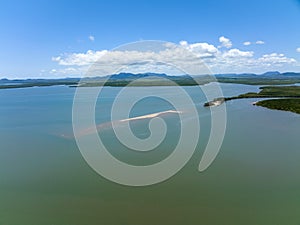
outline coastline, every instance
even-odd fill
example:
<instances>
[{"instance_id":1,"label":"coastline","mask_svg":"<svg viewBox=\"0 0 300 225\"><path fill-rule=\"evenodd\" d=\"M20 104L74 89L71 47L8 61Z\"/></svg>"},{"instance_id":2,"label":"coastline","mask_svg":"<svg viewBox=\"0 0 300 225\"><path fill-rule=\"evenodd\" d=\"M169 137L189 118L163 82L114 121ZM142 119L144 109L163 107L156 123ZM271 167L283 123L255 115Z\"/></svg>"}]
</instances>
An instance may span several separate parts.
<instances>
[{"instance_id":1,"label":"coastline","mask_svg":"<svg viewBox=\"0 0 300 225\"><path fill-rule=\"evenodd\" d=\"M204 103L204 107L218 106L224 102L238 99L255 98L268 98L270 99L255 102L251 105L266 107L266 108L279 110L288 111L300 114L300 86L267 86L263 87L260 87L261 91L257 93L251 92L243 94L237 96L221 98L217 98L212 101Z\"/></svg>"}]
</instances>

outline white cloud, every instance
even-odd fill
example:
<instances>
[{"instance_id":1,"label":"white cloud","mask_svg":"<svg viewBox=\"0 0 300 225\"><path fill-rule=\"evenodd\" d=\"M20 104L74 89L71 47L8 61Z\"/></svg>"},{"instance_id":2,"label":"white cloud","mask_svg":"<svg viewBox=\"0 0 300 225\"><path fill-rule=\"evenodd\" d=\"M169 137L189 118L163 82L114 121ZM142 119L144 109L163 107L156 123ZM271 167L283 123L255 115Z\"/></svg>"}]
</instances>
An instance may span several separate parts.
<instances>
[{"instance_id":1,"label":"white cloud","mask_svg":"<svg viewBox=\"0 0 300 225\"><path fill-rule=\"evenodd\" d=\"M251 51L242 51L238 49L230 49L230 50L224 53L223 56L224 57L236 58L243 57L252 57L254 53Z\"/></svg>"},{"instance_id":2,"label":"white cloud","mask_svg":"<svg viewBox=\"0 0 300 225\"><path fill-rule=\"evenodd\" d=\"M231 48L232 46L232 42L230 41L231 40L223 36L222 36L220 37L219 38L219 42L220 42L222 47Z\"/></svg>"},{"instance_id":3,"label":"white cloud","mask_svg":"<svg viewBox=\"0 0 300 225\"><path fill-rule=\"evenodd\" d=\"M88 37L90 41L94 41L95 39L95 37L91 35Z\"/></svg>"},{"instance_id":4,"label":"white cloud","mask_svg":"<svg viewBox=\"0 0 300 225\"><path fill-rule=\"evenodd\" d=\"M188 42L186 41L180 41L180 43L178 43L182 46L188 46Z\"/></svg>"},{"instance_id":5,"label":"white cloud","mask_svg":"<svg viewBox=\"0 0 300 225\"><path fill-rule=\"evenodd\" d=\"M295 50L300 53L300 47Z\"/></svg>"},{"instance_id":6,"label":"white cloud","mask_svg":"<svg viewBox=\"0 0 300 225\"><path fill-rule=\"evenodd\" d=\"M265 42L261 40L259 40L255 42L256 44L260 45L265 44Z\"/></svg>"},{"instance_id":7,"label":"white cloud","mask_svg":"<svg viewBox=\"0 0 300 225\"><path fill-rule=\"evenodd\" d=\"M256 43L254 44L260 45L265 44L265 42L260 40L257 41L253 43ZM243 43L243 45L248 46L252 44L250 41L247 41Z\"/></svg>"},{"instance_id":8,"label":"white cloud","mask_svg":"<svg viewBox=\"0 0 300 225\"><path fill-rule=\"evenodd\" d=\"M174 45L165 45L163 49L159 51L152 51L148 50L144 51L140 50L121 50L109 51L105 50L99 51L95 51L89 50L85 53L75 53L63 54L57 57L53 57L52 60L63 66L72 66L76 69L76 67L91 66L90 70L88 71L89 76L93 76L93 73L98 76L106 75L122 71L126 73L125 68L129 72L140 70L140 71L149 70L146 72L161 72L162 65L166 66L167 64L171 65L175 65L183 70L181 71L177 70L178 74L185 74L182 71L189 71L190 74L196 74L202 69L203 73L209 73L208 69L201 60L201 58L214 57L218 50L212 45L205 43L200 43L190 44L182 42L182 46ZM174 68L172 69L169 67L168 71L174 72Z\"/></svg>"},{"instance_id":9,"label":"white cloud","mask_svg":"<svg viewBox=\"0 0 300 225\"><path fill-rule=\"evenodd\" d=\"M214 56L218 53L218 49L213 45L206 43L198 43L188 44L188 42L186 41L182 41L181 40L180 45L191 51L197 56L202 58L211 57L216 57Z\"/></svg>"},{"instance_id":10,"label":"white cloud","mask_svg":"<svg viewBox=\"0 0 300 225\"><path fill-rule=\"evenodd\" d=\"M284 55L285 54L272 53L270 54L266 54L259 58L258 61L259 62L268 66L283 64L290 64L298 62L293 58L289 58Z\"/></svg>"},{"instance_id":11,"label":"white cloud","mask_svg":"<svg viewBox=\"0 0 300 225\"><path fill-rule=\"evenodd\" d=\"M69 76L74 75L78 77L83 75L84 74L88 71L88 67L68 67L64 68L54 69L50 70L50 74L58 75Z\"/></svg>"},{"instance_id":12,"label":"white cloud","mask_svg":"<svg viewBox=\"0 0 300 225\"><path fill-rule=\"evenodd\" d=\"M243 51L237 48L229 49L219 49L215 46L211 44L203 42L193 43L189 43L183 40L178 45L167 43L161 50L121 50L111 51L105 50L95 51L89 50L85 53L73 53L63 54L51 59L59 64L59 68L55 68L51 73L65 75L72 74L84 74L88 71L98 76L121 72L131 72L135 73L144 72L163 72L175 75L183 74L183 71L189 71L190 75L199 74L199 67L202 67L202 74L209 73L209 68L215 73L226 73L235 72L239 73L250 72L263 72L270 69L274 70L282 68L292 68L286 66L297 66L297 61L293 58L289 58L283 54L277 53L265 54L256 58L253 51ZM174 67L175 64L179 70Z\"/></svg>"},{"instance_id":13,"label":"white cloud","mask_svg":"<svg viewBox=\"0 0 300 225\"><path fill-rule=\"evenodd\" d=\"M60 66L61 65L68 66L74 65L79 66L88 65L93 63L97 61L100 57L104 55L108 52L107 50L97 51L88 50L86 53L78 53L64 54L60 56L56 57L52 57L52 61L58 62Z\"/></svg>"}]
</instances>

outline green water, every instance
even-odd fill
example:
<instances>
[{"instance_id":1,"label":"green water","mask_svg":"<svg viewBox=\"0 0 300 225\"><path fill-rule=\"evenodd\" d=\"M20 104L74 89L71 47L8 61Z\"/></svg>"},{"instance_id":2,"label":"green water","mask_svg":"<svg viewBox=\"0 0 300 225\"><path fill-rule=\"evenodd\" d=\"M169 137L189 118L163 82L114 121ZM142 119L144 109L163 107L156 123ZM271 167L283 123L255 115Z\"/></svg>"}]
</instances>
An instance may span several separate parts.
<instances>
[{"instance_id":1,"label":"green water","mask_svg":"<svg viewBox=\"0 0 300 225\"><path fill-rule=\"evenodd\" d=\"M210 121L209 110L202 107L205 100L196 87L186 87L198 108L201 125L201 135L199 145L193 157L181 171L167 181L149 187L126 187L111 182L98 175L86 164L79 151L74 140L63 138L61 134L72 134L72 102L75 89L62 86L52 87L0 90L0 225L92 225L96 224L113 225L152 225L183 224L228 225L243 224L248 225L300 224L300 116L289 112L274 111L259 107L252 106L253 98L228 102L227 107L227 130L221 150L213 164L205 171L201 173L197 170L209 132ZM148 164L165 157L170 153L177 135L176 123L170 123L174 128L169 137L157 151L148 155L126 153L108 130L103 133L103 140L108 145L115 146L113 155L134 164ZM104 112L95 119L100 123L109 120L109 109L116 94L120 89L107 87L97 107ZM141 103L132 113L137 116L168 109L170 106L154 98ZM228 96L255 90L259 87L233 84L222 84L223 92ZM173 87L143 87L154 93L165 92L175 95ZM141 136L147 135L146 125L140 124L138 130ZM136 88L137 95L140 88Z\"/></svg>"}]
</instances>

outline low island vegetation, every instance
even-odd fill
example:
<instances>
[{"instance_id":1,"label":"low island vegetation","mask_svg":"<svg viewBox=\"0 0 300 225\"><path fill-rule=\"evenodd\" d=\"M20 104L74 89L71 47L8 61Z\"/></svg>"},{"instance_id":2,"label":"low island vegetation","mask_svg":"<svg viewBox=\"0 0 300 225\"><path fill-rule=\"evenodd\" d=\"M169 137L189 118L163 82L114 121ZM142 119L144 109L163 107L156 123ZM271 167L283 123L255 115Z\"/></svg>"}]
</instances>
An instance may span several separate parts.
<instances>
[{"instance_id":1,"label":"low island vegetation","mask_svg":"<svg viewBox=\"0 0 300 225\"><path fill-rule=\"evenodd\" d=\"M256 103L256 105L264 107L271 109L287 111L300 114L300 98L291 98L287 99L286 98L282 99L275 99L263 100Z\"/></svg>"},{"instance_id":2,"label":"low island vegetation","mask_svg":"<svg viewBox=\"0 0 300 225\"><path fill-rule=\"evenodd\" d=\"M228 101L237 99L254 98L273 98L271 99L263 100L255 103L255 105L265 107L271 109L281 110L288 111L300 114L300 86L266 86L264 87L260 87L261 91L257 93L251 92L243 94L237 96L224 98L224 101ZM216 98L215 100L211 102L205 103L204 106L210 106L214 105L213 102L215 101L219 101L219 98Z\"/></svg>"}]
</instances>

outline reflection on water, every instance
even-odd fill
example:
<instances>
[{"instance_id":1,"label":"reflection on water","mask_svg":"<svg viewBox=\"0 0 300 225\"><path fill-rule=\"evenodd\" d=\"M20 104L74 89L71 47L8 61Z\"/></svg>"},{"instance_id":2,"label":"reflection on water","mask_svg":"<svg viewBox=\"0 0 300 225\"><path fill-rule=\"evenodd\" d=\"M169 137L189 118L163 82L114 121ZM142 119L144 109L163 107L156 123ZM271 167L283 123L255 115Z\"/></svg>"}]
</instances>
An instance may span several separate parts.
<instances>
[{"instance_id":1,"label":"reflection on water","mask_svg":"<svg viewBox=\"0 0 300 225\"><path fill-rule=\"evenodd\" d=\"M39 88L0 90L0 224L24 225L77 224L194 224L264 224L299 224L300 192L300 153L299 149L300 116L289 112L274 111L252 105L253 99L244 99L227 102L228 119L225 139L217 159L204 173L198 173L197 168L209 135L210 119L210 110L201 106L206 100L196 87L186 87L187 92L191 95L197 107L201 124L201 136L197 150L188 164L177 175L162 183L150 187L135 188L118 185L108 181L92 171L82 158L74 140L62 138L60 134L72 134L72 100L75 89L65 87L45 87ZM152 163L167 157L176 143L179 134L176 113L167 120L173 131L159 148L147 155L129 150L116 141L110 128L102 132L104 142L113 149L111 153L124 161L139 165ZM103 97L97 106L102 112L96 116L97 125L110 121L109 109L113 100L120 88L106 87L102 93ZM173 109L157 99L149 99L135 108L130 117L134 118ZM222 84L224 95L229 96L250 91L258 91L258 86L230 84ZM141 138L147 138L148 131L148 118L131 125ZM173 95L172 87L146 87L151 92L167 92Z\"/></svg>"}]
</instances>

